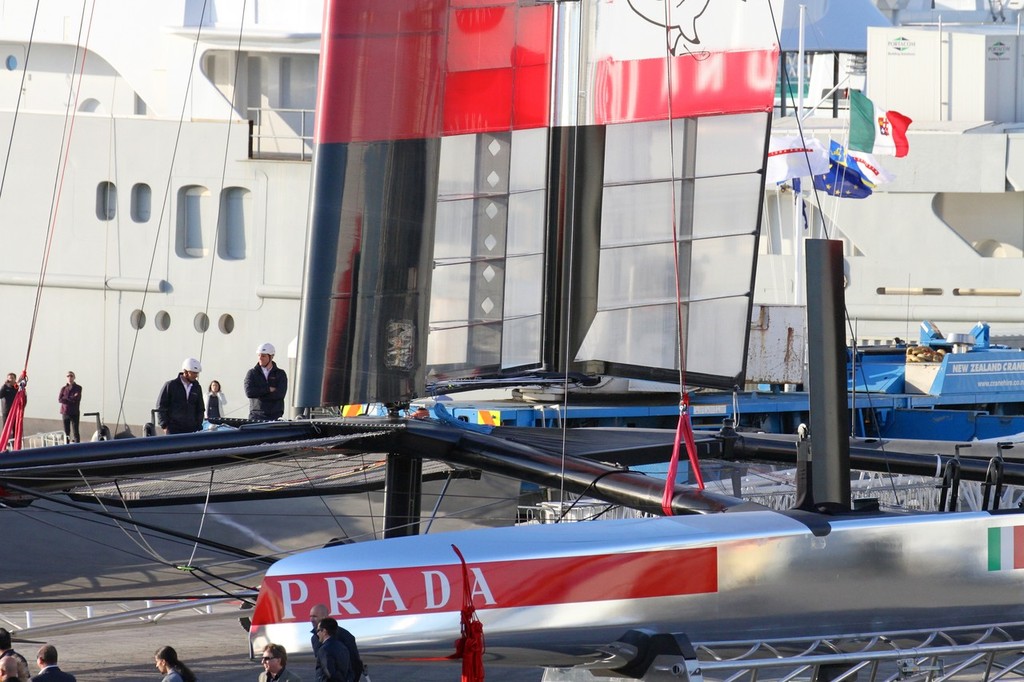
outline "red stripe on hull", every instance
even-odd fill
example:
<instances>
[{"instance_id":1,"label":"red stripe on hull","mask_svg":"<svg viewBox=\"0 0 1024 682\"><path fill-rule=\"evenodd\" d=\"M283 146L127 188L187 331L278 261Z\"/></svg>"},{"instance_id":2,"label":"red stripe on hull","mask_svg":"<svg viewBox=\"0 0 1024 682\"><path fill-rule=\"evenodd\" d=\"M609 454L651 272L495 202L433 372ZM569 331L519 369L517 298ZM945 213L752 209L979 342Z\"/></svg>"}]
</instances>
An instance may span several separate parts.
<instances>
[{"instance_id":1,"label":"red stripe on hull","mask_svg":"<svg viewBox=\"0 0 1024 682\"><path fill-rule=\"evenodd\" d=\"M473 584L474 602L478 609L510 608L616 600L626 600L717 592L717 547L661 551L477 563L469 564ZM302 622L313 605L322 603L345 619L396 616L459 611L462 604L462 570L460 565L438 565L374 570L267 577L262 586L253 618L253 626L287 622Z\"/></svg>"}]
</instances>

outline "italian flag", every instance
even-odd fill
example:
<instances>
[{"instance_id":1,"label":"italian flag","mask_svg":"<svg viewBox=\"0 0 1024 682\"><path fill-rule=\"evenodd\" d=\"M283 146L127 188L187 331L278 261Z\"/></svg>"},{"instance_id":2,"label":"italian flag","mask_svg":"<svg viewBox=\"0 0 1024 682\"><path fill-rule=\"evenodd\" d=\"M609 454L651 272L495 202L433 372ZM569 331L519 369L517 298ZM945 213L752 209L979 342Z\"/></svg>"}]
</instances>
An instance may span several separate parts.
<instances>
[{"instance_id":1,"label":"italian flag","mask_svg":"<svg viewBox=\"0 0 1024 682\"><path fill-rule=\"evenodd\" d=\"M1024 568L1024 526L1007 526L1009 527L988 528L988 571L1009 570Z\"/></svg>"},{"instance_id":2,"label":"italian flag","mask_svg":"<svg viewBox=\"0 0 1024 682\"><path fill-rule=\"evenodd\" d=\"M912 120L899 112L884 110L858 91L850 90L850 125L849 148L871 154L893 155L898 157L906 156L909 150L909 144L905 134Z\"/></svg>"}]
</instances>

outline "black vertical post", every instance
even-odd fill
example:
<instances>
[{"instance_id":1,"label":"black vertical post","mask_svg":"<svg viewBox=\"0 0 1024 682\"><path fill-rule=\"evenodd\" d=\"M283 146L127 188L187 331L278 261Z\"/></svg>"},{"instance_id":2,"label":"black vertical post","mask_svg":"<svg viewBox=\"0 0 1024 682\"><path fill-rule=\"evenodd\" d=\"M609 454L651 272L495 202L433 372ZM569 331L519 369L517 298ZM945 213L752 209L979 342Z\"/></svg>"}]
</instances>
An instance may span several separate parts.
<instances>
[{"instance_id":1,"label":"black vertical post","mask_svg":"<svg viewBox=\"0 0 1024 682\"><path fill-rule=\"evenodd\" d=\"M848 404L846 378L846 345L843 327L845 306L843 289L842 242L835 240L807 239L806 248L809 390L811 398L810 423L813 501L819 510L826 511L845 511L851 508Z\"/></svg>"},{"instance_id":2,"label":"black vertical post","mask_svg":"<svg viewBox=\"0 0 1024 682\"><path fill-rule=\"evenodd\" d=\"M389 538L419 535L421 504L422 459L394 453L389 453L386 459L386 468L384 537Z\"/></svg>"}]
</instances>

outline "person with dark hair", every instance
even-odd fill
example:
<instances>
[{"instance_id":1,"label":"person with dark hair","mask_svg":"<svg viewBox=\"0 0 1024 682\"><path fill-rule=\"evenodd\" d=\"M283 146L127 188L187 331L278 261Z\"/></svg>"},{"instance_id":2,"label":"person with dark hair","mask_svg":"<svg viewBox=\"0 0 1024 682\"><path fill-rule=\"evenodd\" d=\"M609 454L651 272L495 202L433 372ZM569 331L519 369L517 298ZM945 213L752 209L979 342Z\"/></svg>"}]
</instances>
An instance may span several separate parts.
<instances>
[{"instance_id":1,"label":"person with dark hair","mask_svg":"<svg viewBox=\"0 0 1024 682\"><path fill-rule=\"evenodd\" d=\"M226 397L222 391L219 381L213 380L209 385L207 400L207 410L206 415L209 420L219 419L223 417L227 403Z\"/></svg>"},{"instance_id":2,"label":"person with dark hair","mask_svg":"<svg viewBox=\"0 0 1024 682\"><path fill-rule=\"evenodd\" d=\"M301 682L301 677L286 668L287 662L287 652L283 646L276 644L269 644L264 647L261 660L264 670L259 674L258 682Z\"/></svg>"},{"instance_id":3,"label":"person with dark hair","mask_svg":"<svg viewBox=\"0 0 1024 682\"><path fill-rule=\"evenodd\" d=\"M67 443L80 443L80 433L79 429L80 417L80 405L82 397L82 387L76 383L76 376L73 371L68 371L66 377L66 384L60 389L58 397L65 435Z\"/></svg>"},{"instance_id":4,"label":"person with dark hair","mask_svg":"<svg viewBox=\"0 0 1024 682\"><path fill-rule=\"evenodd\" d=\"M164 675L161 682L196 682L196 677L192 671L184 663L179 660L177 652L171 646L162 646L154 654L155 665L159 672Z\"/></svg>"},{"instance_id":5,"label":"person with dark hair","mask_svg":"<svg viewBox=\"0 0 1024 682\"><path fill-rule=\"evenodd\" d=\"M13 373L8 373L4 384L0 388L0 423L6 422L6 417L12 405L18 390L17 376Z\"/></svg>"},{"instance_id":6,"label":"person with dark hair","mask_svg":"<svg viewBox=\"0 0 1024 682\"><path fill-rule=\"evenodd\" d=\"M336 637L338 626L336 619L328 617L322 619L318 625L316 631L320 644L316 651L316 669L315 673L317 682L351 682L353 678L349 654L347 649Z\"/></svg>"},{"instance_id":7,"label":"person with dark hair","mask_svg":"<svg viewBox=\"0 0 1024 682\"><path fill-rule=\"evenodd\" d=\"M17 678L25 682L30 678L29 672L28 663L24 656L19 653L12 648L12 637L10 632L4 628L0 628L0 663L9 658L17 662Z\"/></svg>"},{"instance_id":8,"label":"person with dark hair","mask_svg":"<svg viewBox=\"0 0 1024 682\"><path fill-rule=\"evenodd\" d=\"M51 644L44 644L39 649L37 655L37 662L40 672L31 678L31 682L76 682L75 676L61 670L58 665L58 655L56 647Z\"/></svg>"},{"instance_id":9,"label":"person with dark hair","mask_svg":"<svg viewBox=\"0 0 1024 682\"><path fill-rule=\"evenodd\" d=\"M347 629L338 624L337 631L334 637L340 641L348 650L352 674L350 682L357 682L365 671L365 666L362 661L355 638ZM316 630L320 621L330 615L325 604L316 604L311 609L309 615L310 622L313 627L313 633L311 639L312 650L315 656L320 644Z\"/></svg>"}]
</instances>

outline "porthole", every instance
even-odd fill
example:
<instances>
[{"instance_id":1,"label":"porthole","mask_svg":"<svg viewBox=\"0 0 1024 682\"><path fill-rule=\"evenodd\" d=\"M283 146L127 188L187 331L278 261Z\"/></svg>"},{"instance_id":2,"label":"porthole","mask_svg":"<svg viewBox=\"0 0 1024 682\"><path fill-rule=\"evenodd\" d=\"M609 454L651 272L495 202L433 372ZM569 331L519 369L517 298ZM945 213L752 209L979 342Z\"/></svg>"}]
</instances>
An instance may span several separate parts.
<instances>
[{"instance_id":1,"label":"porthole","mask_svg":"<svg viewBox=\"0 0 1024 682\"><path fill-rule=\"evenodd\" d=\"M232 315L228 314L223 314L218 321L218 327L222 334L231 334L234 329L235 323Z\"/></svg>"},{"instance_id":2,"label":"porthole","mask_svg":"<svg viewBox=\"0 0 1024 682\"><path fill-rule=\"evenodd\" d=\"M130 323L133 329L140 330L145 327L147 319L145 313L139 309L135 309L130 316Z\"/></svg>"},{"instance_id":3,"label":"porthole","mask_svg":"<svg viewBox=\"0 0 1024 682\"><path fill-rule=\"evenodd\" d=\"M155 315L154 322L156 328L160 331L165 331L171 326L171 316L165 311L160 311Z\"/></svg>"},{"instance_id":4,"label":"porthole","mask_svg":"<svg viewBox=\"0 0 1024 682\"><path fill-rule=\"evenodd\" d=\"M12 71L16 70L18 66L18 62L17 58L13 55L9 55L6 57L5 64L7 70Z\"/></svg>"},{"instance_id":5,"label":"porthole","mask_svg":"<svg viewBox=\"0 0 1024 682\"><path fill-rule=\"evenodd\" d=\"M209 328L209 316L201 312L195 315L194 320L194 327L198 333L205 333Z\"/></svg>"}]
</instances>

